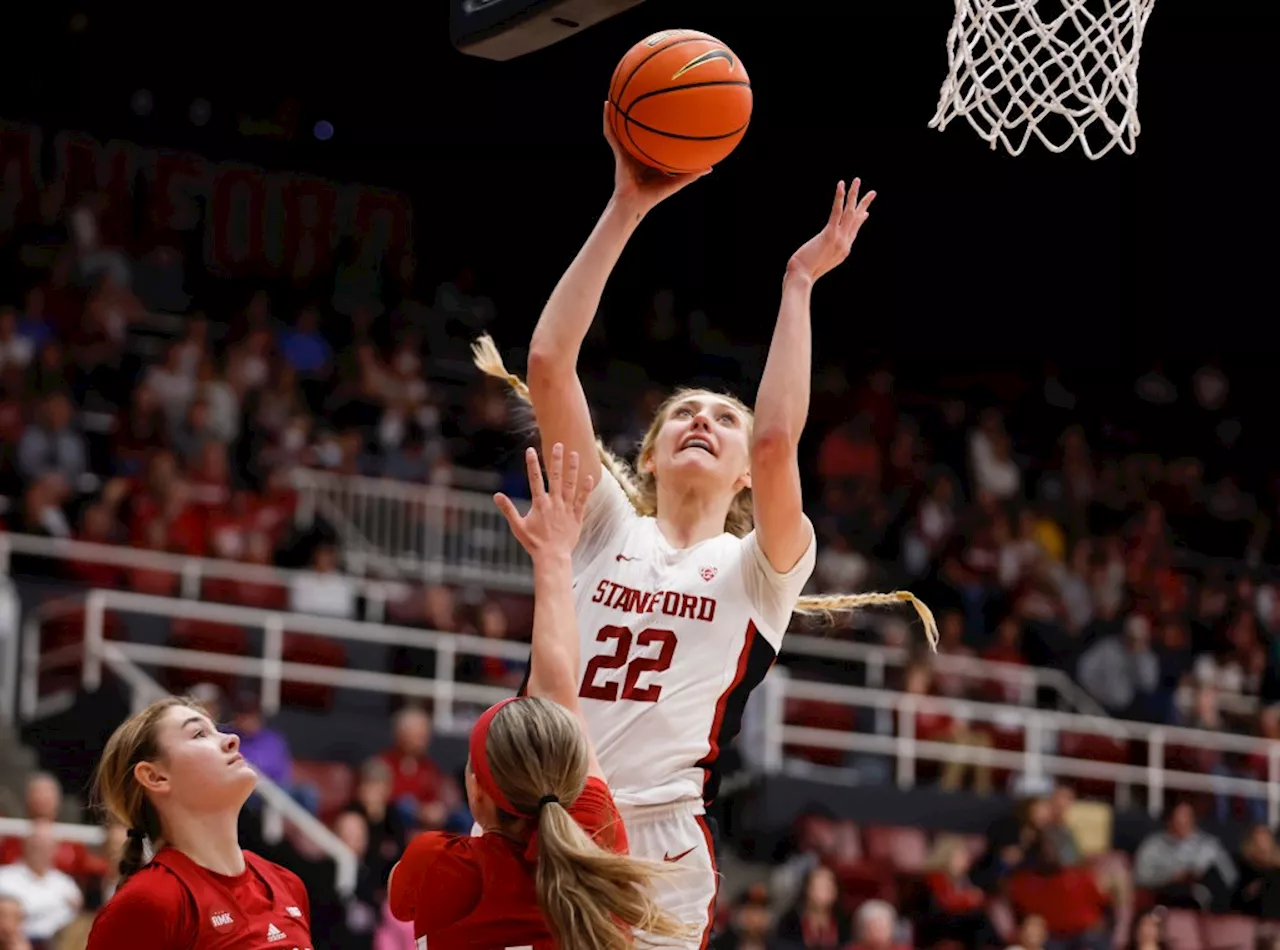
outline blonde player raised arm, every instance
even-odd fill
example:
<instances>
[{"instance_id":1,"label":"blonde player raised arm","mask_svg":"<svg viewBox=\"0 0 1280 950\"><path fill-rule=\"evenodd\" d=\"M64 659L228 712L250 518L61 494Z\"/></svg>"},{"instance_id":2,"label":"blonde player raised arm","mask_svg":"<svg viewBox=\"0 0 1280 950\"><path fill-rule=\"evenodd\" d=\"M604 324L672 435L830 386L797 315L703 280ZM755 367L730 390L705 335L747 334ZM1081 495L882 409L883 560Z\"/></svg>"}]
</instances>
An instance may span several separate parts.
<instances>
[{"instance_id":1,"label":"blonde player raised arm","mask_svg":"<svg viewBox=\"0 0 1280 950\"><path fill-rule=\"evenodd\" d=\"M680 389L662 405L642 443L634 470L597 441L577 368L578 355L609 276L634 228L661 201L701 176L658 175L633 161L604 126L615 160L615 190L594 231L555 288L535 328L530 348L528 386L506 369L492 340L483 337L475 346L476 364L486 373L504 379L533 407L545 450L558 442L582 454L582 475L596 479L573 562L581 649L579 699L603 769L626 823L633 855L678 864L688 873L666 876L655 886L662 909L702 931L688 946L705 947L713 918L717 886L712 839L702 814L716 794L719 753L738 732L747 696L771 669L793 611L823 613L910 601L923 618L931 644L937 633L928 609L905 592L800 598L815 562L815 533L804 512L796 450L808 411L811 364L810 297L814 283L847 257L875 194L859 198L859 182L838 183L826 225L791 256L784 275L781 305L757 399L757 414L733 397L697 389Z\"/></svg>"}]
</instances>

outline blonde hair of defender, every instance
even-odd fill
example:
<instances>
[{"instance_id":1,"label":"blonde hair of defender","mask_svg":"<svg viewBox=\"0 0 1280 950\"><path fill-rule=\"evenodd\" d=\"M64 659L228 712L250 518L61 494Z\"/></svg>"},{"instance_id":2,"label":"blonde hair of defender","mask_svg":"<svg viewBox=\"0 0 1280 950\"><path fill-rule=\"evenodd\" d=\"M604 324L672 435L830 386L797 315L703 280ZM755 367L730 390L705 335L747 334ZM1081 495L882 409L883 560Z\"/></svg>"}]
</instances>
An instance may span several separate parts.
<instances>
[{"instance_id":1,"label":"blonde hair of defender","mask_svg":"<svg viewBox=\"0 0 1280 950\"><path fill-rule=\"evenodd\" d=\"M540 698L527 698L505 705L492 720L486 741L485 754L495 783L516 809L537 817L525 819L500 813L503 826L531 824L538 834L535 883L539 906L561 950L630 950L632 929L657 938L689 938L696 932L663 911L649 896L649 886L655 879L674 872L674 868L606 850L595 842L568 811L586 786L590 758L586 736L575 716L556 703ZM547 795L557 799L540 805Z\"/></svg>"}]
</instances>

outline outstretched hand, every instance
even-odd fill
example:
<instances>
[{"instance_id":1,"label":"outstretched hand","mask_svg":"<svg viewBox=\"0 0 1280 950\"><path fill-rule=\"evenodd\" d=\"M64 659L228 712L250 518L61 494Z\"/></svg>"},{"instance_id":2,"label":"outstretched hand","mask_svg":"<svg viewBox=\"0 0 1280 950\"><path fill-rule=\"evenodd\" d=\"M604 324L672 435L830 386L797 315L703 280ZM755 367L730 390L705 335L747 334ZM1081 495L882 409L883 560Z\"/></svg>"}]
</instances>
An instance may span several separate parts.
<instances>
[{"instance_id":1,"label":"outstretched hand","mask_svg":"<svg viewBox=\"0 0 1280 950\"><path fill-rule=\"evenodd\" d=\"M860 179L854 178L847 193L844 181L838 182L833 204L828 221L821 232L804 244L791 258L787 269L801 274L815 281L843 262L848 256L860 228L869 216L869 208L876 195L876 191L870 191L859 202Z\"/></svg>"},{"instance_id":2,"label":"outstretched hand","mask_svg":"<svg viewBox=\"0 0 1280 950\"><path fill-rule=\"evenodd\" d=\"M535 560L542 556L571 555L578 542L587 501L594 486L594 479L588 475L579 482L580 459L577 452L570 452L566 463L564 445L558 442L553 446L548 467L546 487L536 449L526 449L526 459L532 502L529 511L522 516L510 498L501 492L494 496L495 503L506 519L518 541Z\"/></svg>"},{"instance_id":3,"label":"outstretched hand","mask_svg":"<svg viewBox=\"0 0 1280 950\"><path fill-rule=\"evenodd\" d=\"M611 120L615 107L607 100L604 104L604 134L613 152L615 160L615 198L635 204L641 213L647 212L663 200L710 172L710 168L701 171L685 174L668 174L639 162L620 144L615 134Z\"/></svg>"}]
</instances>

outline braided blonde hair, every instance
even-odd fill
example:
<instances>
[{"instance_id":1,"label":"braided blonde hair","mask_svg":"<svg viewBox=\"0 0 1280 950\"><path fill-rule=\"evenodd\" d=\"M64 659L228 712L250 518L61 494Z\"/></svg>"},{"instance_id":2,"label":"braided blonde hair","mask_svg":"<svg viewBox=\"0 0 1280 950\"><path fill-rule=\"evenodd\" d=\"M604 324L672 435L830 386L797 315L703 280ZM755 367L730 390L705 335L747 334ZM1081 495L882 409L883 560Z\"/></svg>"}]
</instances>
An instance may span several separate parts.
<instances>
[{"instance_id":1,"label":"braided blonde hair","mask_svg":"<svg viewBox=\"0 0 1280 950\"><path fill-rule=\"evenodd\" d=\"M831 594L799 597L794 609L794 613L831 623L840 614L867 608L911 605L922 622L930 647L936 652L938 640L937 624L932 609L907 590L886 593ZM597 439L596 446L600 462L617 482L637 513L643 516L655 516L657 512L656 480L652 473L636 470ZM492 338L485 333L472 344L473 363L486 375L504 381L521 401L532 406L532 398L526 382L507 368ZM745 537L754 528L753 501L750 489L743 489L734 499L726 518L725 531L737 537ZM671 406L703 390L679 389L662 404L641 444L638 457L641 462L651 453L659 430ZM735 405L751 422L753 414L750 408L732 396L713 394Z\"/></svg>"}]
</instances>

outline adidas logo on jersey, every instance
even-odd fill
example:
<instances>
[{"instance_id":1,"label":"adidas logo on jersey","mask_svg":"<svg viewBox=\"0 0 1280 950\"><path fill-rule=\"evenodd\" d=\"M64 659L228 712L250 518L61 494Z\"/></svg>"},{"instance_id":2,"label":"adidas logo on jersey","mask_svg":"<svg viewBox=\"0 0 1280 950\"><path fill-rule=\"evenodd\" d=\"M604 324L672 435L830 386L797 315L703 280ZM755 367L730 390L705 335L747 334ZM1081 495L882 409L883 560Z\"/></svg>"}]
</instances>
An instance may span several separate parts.
<instances>
[{"instance_id":1,"label":"adidas logo on jersey","mask_svg":"<svg viewBox=\"0 0 1280 950\"><path fill-rule=\"evenodd\" d=\"M285 910L288 915L295 918L302 918L302 911L296 906L286 906Z\"/></svg>"},{"instance_id":2,"label":"adidas logo on jersey","mask_svg":"<svg viewBox=\"0 0 1280 950\"><path fill-rule=\"evenodd\" d=\"M234 922L232 915L227 912L213 914L210 919L212 927L218 928L230 925Z\"/></svg>"},{"instance_id":3,"label":"adidas logo on jersey","mask_svg":"<svg viewBox=\"0 0 1280 950\"><path fill-rule=\"evenodd\" d=\"M286 939L286 934L274 925L274 923L270 923L268 928L267 935L267 939L269 942L273 942Z\"/></svg>"}]
</instances>

